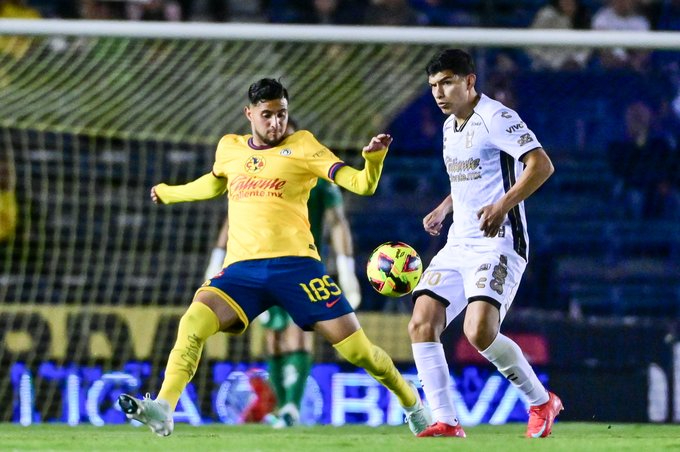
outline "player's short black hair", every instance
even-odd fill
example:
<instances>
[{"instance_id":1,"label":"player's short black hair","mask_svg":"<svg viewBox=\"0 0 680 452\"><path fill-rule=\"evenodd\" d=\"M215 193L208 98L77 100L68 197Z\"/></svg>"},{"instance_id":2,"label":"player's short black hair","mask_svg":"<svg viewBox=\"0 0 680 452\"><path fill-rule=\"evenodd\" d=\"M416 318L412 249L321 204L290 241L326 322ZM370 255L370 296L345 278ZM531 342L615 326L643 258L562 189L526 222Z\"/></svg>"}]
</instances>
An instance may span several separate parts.
<instances>
[{"instance_id":1,"label":"player's short black hair","mask_svg":"<svg viewBox=\"0 0 680 452\"><path fill-rule=\"evenodd\" d=\"M255 105L261 102L284 98L288 101L288 94L287 90L278 80L269 78L263 78L251 84L248 90L248 97L251 104Z\"/></svg>"},{"instance_id":2,"label":"player's short black hair","mask_svg":"<svg viewBox=\"0 0 680 452\"><path fill-rule=\"evenodd\" d=\"M475 65L471 56L466 52L460 49L447 49L437 53L426 65L426 71L428 76L447 70L450 70L453 74L463 76L475 73Z\"/></svg>"}]
</instances>

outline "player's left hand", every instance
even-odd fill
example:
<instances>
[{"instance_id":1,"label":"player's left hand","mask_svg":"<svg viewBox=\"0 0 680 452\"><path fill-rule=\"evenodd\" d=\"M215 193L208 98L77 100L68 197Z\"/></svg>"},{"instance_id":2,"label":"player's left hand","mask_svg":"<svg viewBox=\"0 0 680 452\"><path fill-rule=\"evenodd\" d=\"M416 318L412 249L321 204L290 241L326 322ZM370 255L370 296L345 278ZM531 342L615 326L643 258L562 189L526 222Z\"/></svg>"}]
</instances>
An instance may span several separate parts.
<instances>
[{"instance_id":1,"label":"player's left hand","mask_svg":"<svg viewBox=\"0 0 680 452\"><path fill-rule=\"evenodd\" d=\"M480 221L480 230L484 232L484 237L494 237L498 234L506 216L507 212L503 210L499 203L492 204L482 207L477 213L477 217Z\"/></svg>"},{"instance_id":2,"label":"player's left hand","mask_svg":"<svg viewBox=\"0 0 680 452\"><path fill-rule=\"evenodd\" d=\"M370 152L379 151L388 148L391 143L392 143L393 139L390 134L378 134L372 138L368 145L364 146L362 150L364 152Z\"/></svg>"}]
</instances>

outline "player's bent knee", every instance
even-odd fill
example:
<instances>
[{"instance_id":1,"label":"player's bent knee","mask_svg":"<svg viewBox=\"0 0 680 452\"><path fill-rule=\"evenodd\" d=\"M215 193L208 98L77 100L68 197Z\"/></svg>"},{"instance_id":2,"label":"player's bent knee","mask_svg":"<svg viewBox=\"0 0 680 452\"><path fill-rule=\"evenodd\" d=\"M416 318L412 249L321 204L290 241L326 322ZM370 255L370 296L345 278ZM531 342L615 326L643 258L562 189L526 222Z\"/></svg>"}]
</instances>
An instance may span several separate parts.
<instances>
[{"instance_id":1,"label":"player's bent knee","mask_svg":"<svg viewBox=\"0 0 680 452\"><path fill-rule=\"evenodd\" d=\"M464 326L464 333L471 345L480 351L489 347L493 341L498 331L495 329L486 328L484 324L466 324Z\"/></svg>"},{"instance_id":2,"label":"player's bent knee","mask_svg":"<svg viewBox=\"0 0 680 452\"><path fill-rule=\"evenodd\" d=\"M247 325L243 320L242 316L235 310L229 302L215 293L205 290L201 290L195 295L193 303L202 303L213 311L219 321L219 331L228 332L236 334L240 334L246 329Z\"/></svg>"},{"instance_id":3,"label":"player's bent knee","mask_svg":"<svg viewBox=\"0 0 680 452\"><path fill-rule=\"evenodd\" d=\"M409 322L408 327L408 331L412 342L430 342L437 341L442 332L442 328L437 328L432 322L419 316L413 316Z\"/></svg>"}]
</instances>

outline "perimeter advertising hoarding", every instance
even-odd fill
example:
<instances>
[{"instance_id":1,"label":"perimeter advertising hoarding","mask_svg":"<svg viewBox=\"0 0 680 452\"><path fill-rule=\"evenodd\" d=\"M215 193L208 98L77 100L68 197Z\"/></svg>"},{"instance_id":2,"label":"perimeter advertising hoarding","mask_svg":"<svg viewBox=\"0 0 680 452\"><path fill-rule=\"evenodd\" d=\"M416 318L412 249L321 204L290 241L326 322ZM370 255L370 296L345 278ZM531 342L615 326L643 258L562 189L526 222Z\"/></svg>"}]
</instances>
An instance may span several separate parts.
<instances>
[{"instance_id":1,"label":"perimeter advertising hoarding","mask_svg":"<svg viewBox=\"0 0 680 452\"><path fill-rule=\"evenodd\" d=\"M165 364L166 351L156 346L170 347L181 310L171 309L104 307L92 310L38 306L5 306L0 311L0 355L2 359L0 397L7 402L3 419L28 424L35 422L101 423L125 421L113 402L121 391L138 392L157 389L160 368ZM674 344L673 323L634 321L569 321L560 316L542 317L529 313L506 320L504 332L518 341L546 384L561 396L567 408L560 419L589 421L680 422L680 347ZM241 423L243 411L252 400L247 379L262 372L261 332L255 327L237 351L234 344L221 335L212 338L206 347L205 360L179 407L178 421ZM366 423L371 425L401 423L401 410L393 397L362 372L317 355L317 365L313 369L305 399L304 421L310 423ZM526 419L526 406L514 389L467 345L458 323L452 324L443 339L456 383L454 393L463 424L521 422ZM360 313L365 328L394 358L408 377L417 381L406 330L407 316L395 314ZM390 338L380 337L381 332L390 332ZM243 360L231 360L237 353ZM69 361L69 355L81 358Z\"/></svg>"}]
</instances>

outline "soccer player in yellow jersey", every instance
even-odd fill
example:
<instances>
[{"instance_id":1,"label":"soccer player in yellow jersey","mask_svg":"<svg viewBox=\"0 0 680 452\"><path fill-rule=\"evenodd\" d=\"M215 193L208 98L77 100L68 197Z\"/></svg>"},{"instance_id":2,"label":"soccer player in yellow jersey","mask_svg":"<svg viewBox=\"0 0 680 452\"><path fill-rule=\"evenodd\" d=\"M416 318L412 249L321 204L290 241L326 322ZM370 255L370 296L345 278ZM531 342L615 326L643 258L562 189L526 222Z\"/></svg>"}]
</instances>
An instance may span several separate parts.
<instances>
[{"instance_id":1,"label":"soccer player in yellow jersey","mask_svg":"<svg viewBox=\"0 0 680 452\"><path fill-rule=\"evenodd\" d=\"M360 171L348 166L306 131L302 130L286 136L288 117L288 93L281 83L272 79L261 79L250 86L248 92L249 103L243 111L251 124L252 135L225 135L219 142L212 171L188 184L175 186L160 184L151 189L152 201L163 204L210 199L228 193L229 237L223 271L205 283L197 291L191 304L180 321L177 339L168 359L164 380L157 398L138 399L126 394L120 395L119 404L128 417L146 424L159 436L169 436L174 428L173 413L180 396L196 370L203 346L207 338L218 332L243 333L253 319L272 306L282 306L300 327L321 333L347 361L362 368L396 395L405 412L410 429L417 434L429 425L429 417L414 386L402 377L387 354L368 340L340 287L328 276L314 243L307 215L307 201L311 190L319 177L335 183L357 194L370 195L375 192L391 137L385 134L375 135L363 149L365 168Z\"/></svg>"},{"instance_id":2,"label":"soccer player in yellow jersey","mask_svg":"<svg viewBox=\"0 0 680 452\"><path fill-rule=\"evenodd\" d=\"M0 150L0 243L11 240L14 236L17 224L18 211L15 192L16 176L13 162L8 150L4 148Z\"/></svg>"}]
</instances>

